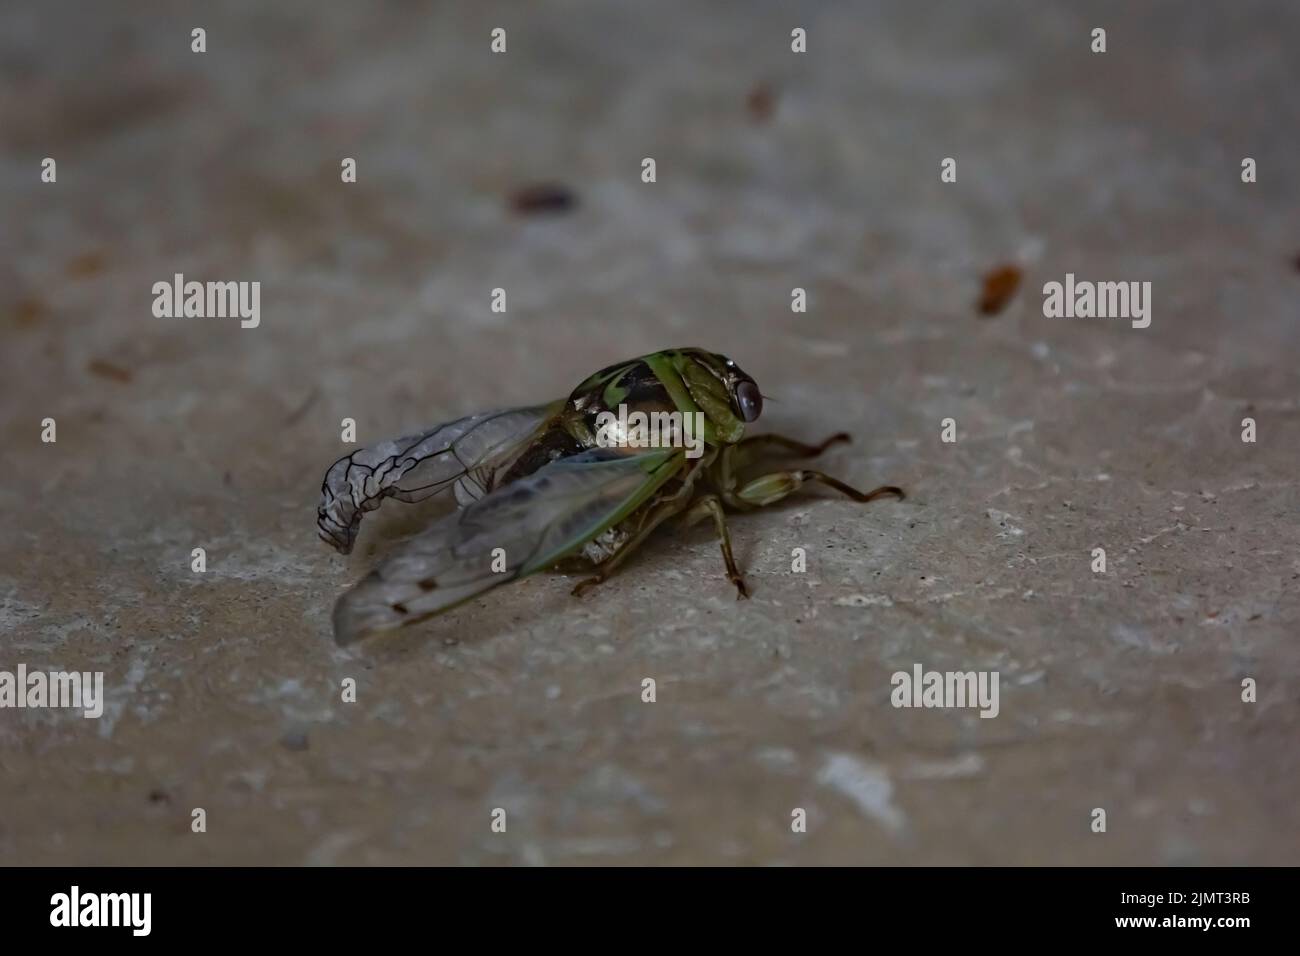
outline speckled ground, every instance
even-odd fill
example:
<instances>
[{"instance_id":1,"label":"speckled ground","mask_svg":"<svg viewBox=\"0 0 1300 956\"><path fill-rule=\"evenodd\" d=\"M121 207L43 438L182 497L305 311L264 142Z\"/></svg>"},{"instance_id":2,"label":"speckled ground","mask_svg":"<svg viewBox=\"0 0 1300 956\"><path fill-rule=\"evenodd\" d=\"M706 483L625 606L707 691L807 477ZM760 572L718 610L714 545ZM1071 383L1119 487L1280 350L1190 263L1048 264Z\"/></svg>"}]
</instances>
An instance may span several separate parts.
<instances>
[{"instance_id":1,"label":"speckled ground","mask_svg":"<svg viewBox=\"0 0 1300 956\"><path fill-rule=\"evenodd\" d=\"M0 487L0 665L105 671L108 701L98 722L60 712L0 711L0 863L1300 863L1300 600L1297 148L1300 144L1300 9L1290 3L910 4L654 3L266 5L31 3L0 7L0 428L5 460ZM352 558L337 558L314 536L315 497L348 416L367 442L477 409L555 397L612 360L684 343L728 352L775 397L760 425L813 439L846 428L857 442L826 457L828 470L858 484L900 483L911 498L864 507L817 492L731 525L755 596L737 603L708 529L659 536L616 579L579 601L565 576L537 576L398 636L343 650L330 638L330 605L397 535L420 528L438 507L389 505L368 520ZM890 675L916 665L999 672L1000 714L892 708ZM193 279L261 281L261 324L153 317L151 284L180 272ZM1041 287L1065 277L1153 282L1152 324L1043 317ZM552 180L577 196L569 213L522 217L507 206L512 189ZM1009 262L1025 270L1021 288L997 316L977 312L982 275ZM357 158L358 183L340 183L341 158ZM1089 52L1092 27L1108 29L1108 52ZM940 183L941 158L957 158L958 182ZM489 52L494 26L507 28L507 54ZM790 312L793 287L808 289L808 313ZM794 26L808 30L808 53L789 51ZM508 290L508 313L489 310L492 288ZM192 27L207 29L207 53L190 52ZM57 159L57 184L39 182L45 156ZM1245 156L1258 161L1258 183L1240 182ZM807 549L807 573L789 571L794 547ZM639 180L645 156L657 159L657 183ZM207 549L206 574L189 569L194 547ZM1258 441L1241 442L1242 418L1256 419ZM1093 548L1107 550L1107 573L1091 572ZM40 442L45 417L57 420L57 443Z\"/></svg>"}]
</instances>

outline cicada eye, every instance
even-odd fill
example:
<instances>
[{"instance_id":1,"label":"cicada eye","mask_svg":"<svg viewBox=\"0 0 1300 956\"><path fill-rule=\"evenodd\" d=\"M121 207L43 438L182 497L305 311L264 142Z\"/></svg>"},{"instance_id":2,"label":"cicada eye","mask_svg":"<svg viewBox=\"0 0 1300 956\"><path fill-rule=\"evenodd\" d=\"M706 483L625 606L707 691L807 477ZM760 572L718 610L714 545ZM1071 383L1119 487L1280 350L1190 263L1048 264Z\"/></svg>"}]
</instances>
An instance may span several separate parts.
<instances>
[{"instance_id":1,"label":"cicada eye","mask_svg":"<svg viewBox=\"0 0 1300 956\"><path fill-rule=\"evenodd\" d=\"M761 414L763 405L762 396L754 381L743 381L737 386L736 394L739 407L743 420L748 423L754 422Z\"/></svg>"}]
</instances>

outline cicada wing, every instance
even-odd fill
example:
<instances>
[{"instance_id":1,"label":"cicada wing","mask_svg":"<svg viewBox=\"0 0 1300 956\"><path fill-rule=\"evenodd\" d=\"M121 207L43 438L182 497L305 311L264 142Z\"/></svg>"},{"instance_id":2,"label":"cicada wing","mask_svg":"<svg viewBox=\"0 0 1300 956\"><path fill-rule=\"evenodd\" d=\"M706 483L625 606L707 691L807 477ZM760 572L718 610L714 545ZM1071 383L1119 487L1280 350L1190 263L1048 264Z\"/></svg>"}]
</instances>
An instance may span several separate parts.
<instances>
[{"instance_id":1,"label":"cicada wing","mask_svg":"<svg viewBox=\"0 0 1300 956\"><path fill-rule=\"evenodd\" d=\"M532 474L494 491L441 520L426 531L404 543L375 570L340 598L334 613L336 640L343 645L372 632L400 627L452 607L492 587L551 566L633 512L683 466L684 458L680 450L666 449L626 457L610 449L598 449L550 463Z\"/></svg>"},{"instance_id":2,"label":"cicada wing","mask_svg":"<svg viewBox=\"0 0 1300 956\"><path fill-rule=\"evenodd\" d=\"M410 503L423 500L459 483L472 499L483 496L491 473L514 458L562 403L557 402L546 405L475 414L436 427L422 433L382 442L339 459L328 471L323 482L317 521L320 537L344 554L350 553L364 513L378 508L386 496Z\"/></svg>"}]
</instances>

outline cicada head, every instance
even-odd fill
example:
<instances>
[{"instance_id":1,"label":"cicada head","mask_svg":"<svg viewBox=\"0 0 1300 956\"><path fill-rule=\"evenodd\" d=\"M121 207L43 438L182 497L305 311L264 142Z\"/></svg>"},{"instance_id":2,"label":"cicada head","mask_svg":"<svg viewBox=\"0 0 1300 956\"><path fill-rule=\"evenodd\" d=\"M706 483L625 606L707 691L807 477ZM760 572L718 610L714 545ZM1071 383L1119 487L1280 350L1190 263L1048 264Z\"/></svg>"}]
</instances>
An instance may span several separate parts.
<instances>
[{"instance_id":1,"label":"cicada head","mask_svg":"<svg viewBox=\"0 0 1300 956\"><path fill-rule=\"evenodd\" d=\"M674 365L697 406L704 412L718 439L725 443L734 443L742 437L745 425L754 422L762 412L763 402L761 393L755 381L728 357L696 348L687 348L672 351Z\"/></svg>"}]
</instances>

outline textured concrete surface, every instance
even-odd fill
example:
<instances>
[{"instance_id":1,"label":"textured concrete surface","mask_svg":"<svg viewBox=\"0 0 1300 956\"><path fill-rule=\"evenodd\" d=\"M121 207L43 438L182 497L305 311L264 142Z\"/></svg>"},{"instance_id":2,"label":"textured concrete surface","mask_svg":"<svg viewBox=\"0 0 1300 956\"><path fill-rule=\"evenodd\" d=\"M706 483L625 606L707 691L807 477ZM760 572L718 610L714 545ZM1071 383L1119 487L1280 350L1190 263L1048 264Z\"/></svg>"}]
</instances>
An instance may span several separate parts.
<instances>
[{"instance_id":1,"label":"textured concrete surface","mask_svg":"<svg viewBox=\"0 0 1300 956\"><path fill-rule=\"evenodd\" d=\"M0 863L1300 863L1298 401L1300 11L1293 3L917 4L540 4L94 4L47 2L0 8L0 311L4 474L0 484L0 665L105 671L108 703L98 722L60 712L0 711ZM814 438L846 428L857 442L826 457L827 470L862 486L894 481L912 497L862 506L816 492L731 524L755 596L737 603L708 528L659 536L611 582L579 601L562 575L534 577L400 635L343 651L329 635L331 602L397 537L426 523L439 506L385 505L344 560L315 539L314 506L347 416L365 443L477 409L554 397L615 359L686 343L730 353L774 398L759 427ZM1000 672L1000 714L892 708L890 674L914 666ZM261 281L261 324L153 317L151 285L178 272L196 279ZM1153 282L1152 324L1043 317L1041 285L1065 277ZM574 190L571 212L523 217L507 207L512 190L547 180ZM1025 270L1019 290L999 315L978 314L981 276L1010 262ZM1093 26L1108 29L1108 53L1088 51ZM341 158L357 158L359 182L340 183ZM508 53L489 53L494 26L507 28ZM491 288L508 290L508 313L489 311ZM789 51L793 27L808 29L808 53ZM790 312L794 286L808 289L808 313ZM207 28L207 53L190 52L192 27ZM958 182L940 183L939 163L956 157ZM45 156L57 159L57 184L39 182ZM1244 156L1258 161L1258 183L1240 182ZM644 156L657 159L657 183L639 181ZM794 547L807 548L807 573L790 573ZM44 417L57 419L57 443L39 441ZM207 573L189 570L194 547L207 549ZM1091 833L1092 809L1107 810L1107 833ZM1245 416L1257 419L1258 442L1240 441ZM190 832L194 807L207 810L207 833ZM490 832L495 807L507 810L507 833ZM1090 570L1094 547L1108 552L1106 574ZM657 702L641 702L644 677L657 679ZM793 809L807 810L807 833L791 832ZM957 442L940 442L942 419L955 419Z\"/></svg>"}]
</instances>

